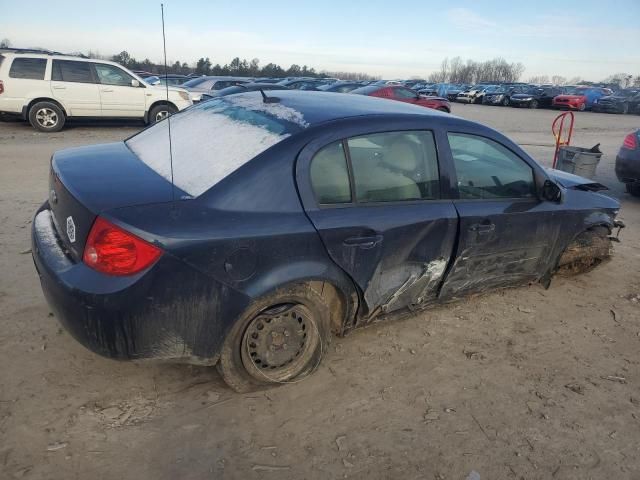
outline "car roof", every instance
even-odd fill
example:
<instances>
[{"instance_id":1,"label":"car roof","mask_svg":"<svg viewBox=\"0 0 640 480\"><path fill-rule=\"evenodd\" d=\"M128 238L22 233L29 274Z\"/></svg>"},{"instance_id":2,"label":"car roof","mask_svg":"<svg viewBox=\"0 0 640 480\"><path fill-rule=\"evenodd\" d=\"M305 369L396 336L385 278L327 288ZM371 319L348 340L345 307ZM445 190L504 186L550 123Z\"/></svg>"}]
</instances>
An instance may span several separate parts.
<instances>
[{"instance_id":1,"label":"car roof","mask_svg":"<svg viewBox=\"0 0 640 480\"><path fill-rule=\"evenodd\" d=\"M268 97L275 97L279 98L279 104L300 112L309 126L339 119L372 115L404 115L434 117L444 115L440 112L419 106L369 96L318 91L282 90L268 92ZM260 92L237 93L234 97L260 98Z\"/></svg>"},{"instance_id":2,"label":"car roof","mask_svg":"<svg viewBox=\"0 0 640 480\"><path fill-rule=\"evenodd\" d=\"M67 60L83 62L100 63L114 65L119 67L123 66L115 62L106 60L89 58L72 55L68 55L52 53L51 54L43 53L32 53L28 51L21 51L17 52L7 51L2 51L1 54L6 58L13 56L17 58L39 58L44 59Z\"/></svg>"}]
</instances>

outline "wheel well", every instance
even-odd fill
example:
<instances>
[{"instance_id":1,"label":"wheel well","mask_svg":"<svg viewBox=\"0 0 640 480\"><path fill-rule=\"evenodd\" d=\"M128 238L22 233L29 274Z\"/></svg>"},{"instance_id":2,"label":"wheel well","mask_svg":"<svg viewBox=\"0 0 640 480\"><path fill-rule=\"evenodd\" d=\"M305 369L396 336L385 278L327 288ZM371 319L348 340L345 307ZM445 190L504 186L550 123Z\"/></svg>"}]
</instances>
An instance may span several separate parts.
<instances>
[{"instance_id":1,"label":"wheel well","mask_svg":"<svg viewBox=\"0 0 640 480\"><path fill-rule=\"evenodd\" d=\"M158 106L164 105L168 105L178 110L178 109L175 104L170 101L164 100L158 100L151 104L148 109L145 113L144 116L144 120L147 124L149 120L149 116L152 109Z\"/></svg>"},{"instance_id":2,"label":"wheel well","mask_svg":"<svg viewBox=\"0 0 640 480\"><path fill-rule=\"evenodd\" d=\"M63 112L65 116L69 116L67 111L61 103L53 99L46 97L42 97L31 100L25 109L24 118L27 119L32 106L39 102L46 101L54 104L58 106Z\"/></svg>"}]
</instances>

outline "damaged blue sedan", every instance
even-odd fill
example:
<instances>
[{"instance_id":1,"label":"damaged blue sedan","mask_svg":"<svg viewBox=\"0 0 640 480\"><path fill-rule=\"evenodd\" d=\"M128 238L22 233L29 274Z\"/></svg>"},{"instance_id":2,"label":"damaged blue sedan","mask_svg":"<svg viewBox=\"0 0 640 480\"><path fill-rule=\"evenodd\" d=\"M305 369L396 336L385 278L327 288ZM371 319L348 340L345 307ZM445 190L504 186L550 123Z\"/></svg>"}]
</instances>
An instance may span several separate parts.
<instances>
[{"instance_id":1,"label":"damaged blue sedan","mask_svg":"<svg viewBox=\"0 0 640 480\"><path fill-rule=\"evenodd\" d=\"M514 143L489 127L421 107L365 96L317 92L283 91L263 93L256 90L205 102L146 129L123 142L68 149L55 153L51 161L49 198L36 213L32 231L33 257L47 301L63 325L80 343L98 354L117 359L168 359L217 366L224 380L238 392L295 381L317 369L331 336L470 294L538 282L548 285L556 271L577 272L589 269L611 256L611 233L617 226L618 202L598 191L606 187L589 180L542 167Z\"/></svg>"}]
</instances>

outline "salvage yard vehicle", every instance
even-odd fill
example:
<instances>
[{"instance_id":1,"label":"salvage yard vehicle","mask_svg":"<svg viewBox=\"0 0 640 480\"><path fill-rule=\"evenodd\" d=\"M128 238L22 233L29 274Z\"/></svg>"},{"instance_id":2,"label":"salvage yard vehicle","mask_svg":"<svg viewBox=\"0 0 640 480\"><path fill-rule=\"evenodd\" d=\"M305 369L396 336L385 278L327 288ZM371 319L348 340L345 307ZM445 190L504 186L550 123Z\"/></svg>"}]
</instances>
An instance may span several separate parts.
<instances>
[{"instance_id":1,"label":"salvage yard vehicle","mask_svg":"<svg viewBox=\"0 0 640 480\"><path fill-rule=\"evenodd\" d=\"M350 91L352 94L365 95L399 101L438 110L443 112L450 113L451 109L450 103L447 99L435 96L425 96L420 94L413 90L400 86L386 85L382 86L378 85L370 85Z\"/></svg>"},{"instance_id":2,"label":"salvage yard vehicle","mask_svg":"<svg viewBox=\"0 0 640 480\"><path fill-rule=\"evenodd\" d=\"M611 95L611 90L605 88L595 87L570 87L563 93L553 98L552 105L555 108L584 111L592 108L594 104L598 102L599 99L605 96Z\"/></svg>"},{"instance_id":3,"label":"salvage yard vehicle","mask_svg":"<svg viewBox=\"0 0 640 480\"><path fill-rule=\"evenodd\" d=\"M202 76L194 78L183 83L181 87L189 91L193 102L199 102L203 93L208 93L226 88L231 86L253 82L252 79L244 77L216 76Z\"/></svg>"},{"instance_id":4,"label":"salvage yard vehicle","mask_svg":"<svg viewBox=\"0 0 640 480\"><path fill-rule=\"evenodd\" d=\"M458 94L455 98L455 102L466 103L470 104L473 103L479 104L482 103L485 91L490 87L495 87L495 85L477 85L471 87L464 91Z\"/></svg>"},{"instance_id":5,"label":"salvage yard vehicle","mask_svg":"<svg viewBox=\"0 0 640 480\"><path fill-rule=\"evenodd\" d=\"M286 90L290 88L277 84L255 83L243 83L207 93L203 93L201 97L201 101L209 100L212 98L221 97L238 93L261 90L265 91L274 90Z\"/></svg>"},{"instance_id":6,"label":"salvage yard vehicle","mask_svg":"<svg viewBox=\"0 0 640 480\"><path fill-rule=\"evenodd\" d=\"M132 72L114 62L48 53L21 52L3 51L0 55L0 113L16 115L28 120L35 129L45 132L57 132L63 128L68 118L139 118L148 123L154 123L192 104L189 94L184 90L172 87L168 89L147 84Z\"/></svg>"},{"instance_id":7,"label":"salvage yard vehicle","mask_svg":"<svg viewBox=\"0 0 640 480\"><path fill-rule=\"evenodd\" d=\"M318 86L318 90L323 91L329 92L344 93L348 93L354 90L363 86L361 83L357 82L343 81L339 81L331 84Z\"/></svg>"},{"instance_id":8,"label":"salvage yard vehicle","mask_svg":"<svg viewBox=\"0 0 640 480\"><path fill-rule=\"evenodd\" d=\"M598 99L598 101L593 104L593 111L597 112L618 113L623 114L639 112L640 114L640 89L636 88L630 88L621 90L612 95L604 96Z\"/></svg>"},{"instance_id":9,"label":"salvage yard vehicle","mask_svg":"<svg viewBox=\"0 0 640 480\"><path fill-rule=\"evenodd\" d=\"M635 196L640 196L640 130L631 133L626 136L620 149L616 157L615 169L616 175L619 181L625 184L627 192Z\"/></svg>"},{"instance_id":10,"label":"salvage yard vehicle","mask_svg":"<svg viewBox=\"0 0 640 480\"><path fill-rule=\"evenodd\" d=\"M510 105L514 107L526 107L534 109L541 107L551 107L555 97L563 93L562 87L551 87L547 86L543 87L537 87L533 86L527 88L521 93L515 93L511 95L509 102Z\"/></svg>"},{"instance_id":11,"label":"salvage yard vehicle","mask_svg":"<svg viewBox=\"0 0 640 480\"><path fill-rule=\"evenodd\" d=\"M328 351L331 334L341 335L360 327L471 294L536 282L548 285L555 272L587 270L610 256L610 231L617 226L618 201L597 192L605 187L574 175L543 168L515 143L488 127L426 108L362 95L284 90L275 92L248 92L202 102L121 142L56 151L51 160L49 198L36 213L32 229L32 252L44 294L59 320L76 339L95 353L118 359L161 358L218 366L224 380L238 392L295 381L314 371Z\"/></svg>"},{"instance_id":12,"label":"salvage yard vehicle","mask_svg":"<svg viewBox=\"0 0 640 480\"><path fill-rule=\"evenodd\" d=\"M483 104L488 105L496 105L509 106L510 102L511 96L527 91L529 87L525 85L499 85L486 91L482 101Z\"/></svg>"}]
</instances>

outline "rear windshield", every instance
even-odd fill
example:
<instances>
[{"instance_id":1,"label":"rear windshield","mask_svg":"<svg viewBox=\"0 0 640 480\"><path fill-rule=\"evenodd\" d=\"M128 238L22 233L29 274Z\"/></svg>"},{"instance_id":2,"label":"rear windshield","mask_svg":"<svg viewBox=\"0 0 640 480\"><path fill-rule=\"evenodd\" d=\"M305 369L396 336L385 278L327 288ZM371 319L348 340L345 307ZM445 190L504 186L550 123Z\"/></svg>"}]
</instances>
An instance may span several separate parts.
<instances>
[{"instance_id":1,"label":"rear windshield","mask_svg":"<svg viewBox=\"0 0 640 480\"><path fill-rule=\"evenodd\" d=\"M259 154L307 126L302 113L278 103L264 104L258 91L245 94L213 99L188 109L141 132L125 141L127 145L146 165L170 182L172 177L169 149L169 121L170 125L174 184L189 195L196 198Z\"/></svg>"},{"instance_id":2,"label":"rear windshield","mask_svg":"<svg viewBox=\"0 0 640 480\"><path fill-rule=\"evenodd\" d=\"M210 81L208 78L204 77L205 78L197 78L189 80L183 83L183 86L188 87L195 87L202 84L202 83Z\"/></svg>"},{"instance_id":3,"label":"rear windshield","mask_svg":"<svg viewBox=\"0 0 640 480\"><path fill-rule=\"evenodd\" d=\"M355 89L351 91L351 93L356 94L368 95L369 94L377 91L380 89L380 85L370 85L372 86L367 86Z\"/></svg>"},{"instance_id":4,"label":"rear windshield","mask_svg":"<svg viewBox=\"0 0 640 480\"><path fill-rule=\"evenodd\" d=\"M12 63L9 73L9 77L13 78L43 80L44 78L47 60L38 58L15 58Z\"/></svg>"}]
</instances>

